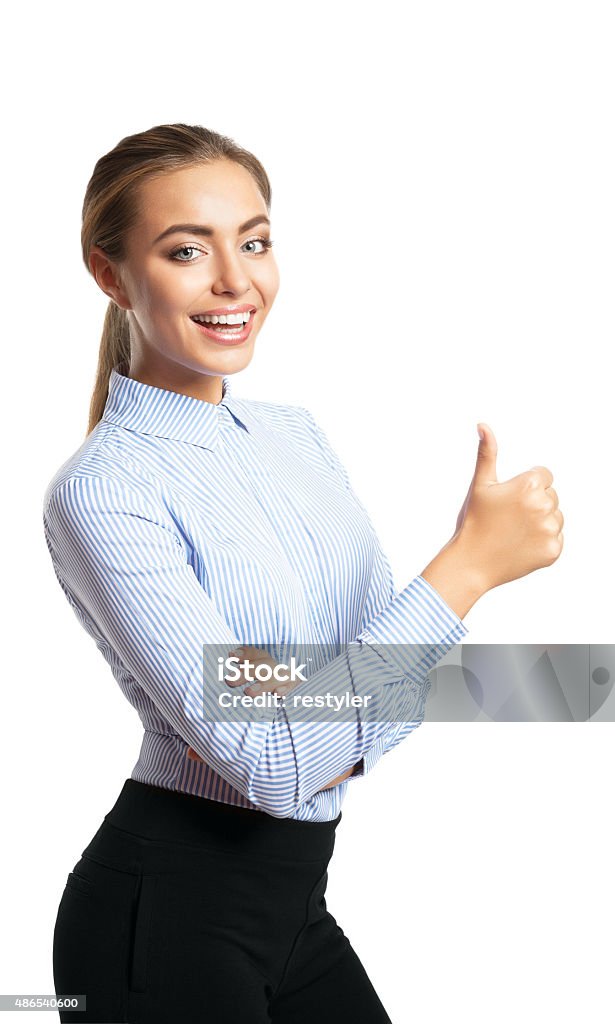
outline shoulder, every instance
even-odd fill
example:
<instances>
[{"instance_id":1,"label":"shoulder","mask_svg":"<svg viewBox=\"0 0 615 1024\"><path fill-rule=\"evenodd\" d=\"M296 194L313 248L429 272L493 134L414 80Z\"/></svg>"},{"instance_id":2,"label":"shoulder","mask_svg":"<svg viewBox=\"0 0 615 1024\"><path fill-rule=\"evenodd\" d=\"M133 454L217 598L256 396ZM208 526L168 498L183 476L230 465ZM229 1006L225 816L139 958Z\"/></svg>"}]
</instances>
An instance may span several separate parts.
<instances>
[{"instance_id":1,"label":"shoulder","mask_svg":"<svg viewBox=\"0 0 615 1024\"><path fill-rule=\"evenodd\" d=\"M160 481L140 464L136 455L125 443L125 432L116 430L113 425L101 421L78 448L55 472L45 488L43 499L43 518L47 529L52 522L65 528L86 521L94 529L98 513L120 513L153 516L164 520L164 503Z\"/></svg>"},{"instance_id":2,"label":"shoulder","mask_svg":"<svg viewBox=\"0 0 615 1024\"><path fill-rule=\"evenodd\" d=\"M311 410L304 406L256 400L243 400L254 416L267 426L287 435L302 440L318 447L326 436L321 425L317 421Z\"/></svg>"},{"instance_id":3,"label":"shoulder","mask_svg":"<svg viewBox=\"0 0 615 1024\"><path fill-rule=\"evenodd\" d=\"M253 399L246 399L245 403L255 417L267 426L283 432L294 432L303 430L306 419L307 410L301 406Z\"/></svg>"},{"instance_id":4,"label":"shoulder","mask_svg":"<svg viewBox=\"0 0 615 1024\"><path fill-rule=\"evenodd\" d=\"M249 404L256 416L269 427L283 434L287 441L299 450L303 456L318 469L330 471L348 487L349 481L347 473L326 431L310 409L304 406L250 400Z\"/></svg>"},{"instance_id":5,"label":"shoulder","mask_svg":"<svg viewBox=\"0 0 615 1024\"><path fill-rule=\"evenodd\" d=\"M286 441L303 449L315 450L319 448L318 427L311 412L304 406L254 400L250 400L246 403L253 414L263 426L283 436Z\"/></svg>"}]
</instances>

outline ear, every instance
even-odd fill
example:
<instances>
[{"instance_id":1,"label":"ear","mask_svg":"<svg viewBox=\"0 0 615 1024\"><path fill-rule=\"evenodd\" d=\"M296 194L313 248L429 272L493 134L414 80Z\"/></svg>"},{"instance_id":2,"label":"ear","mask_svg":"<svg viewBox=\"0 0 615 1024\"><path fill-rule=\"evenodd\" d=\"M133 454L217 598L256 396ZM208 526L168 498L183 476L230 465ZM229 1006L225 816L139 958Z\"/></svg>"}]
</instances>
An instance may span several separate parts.
<instances>
[{"instance_id":1,"label":"ear","mask_svg":"<svg viewBox=\"0 0 615 1024\"><path fill-rule=\"evenodd\" d=\"M103 292L121 308L127 310L132 308L129 298L125 290L117 264L110 260L106 253L100 246L95 245L90 249L89 260L89 265L92 275Z\"/></svg>"}]
</instances>

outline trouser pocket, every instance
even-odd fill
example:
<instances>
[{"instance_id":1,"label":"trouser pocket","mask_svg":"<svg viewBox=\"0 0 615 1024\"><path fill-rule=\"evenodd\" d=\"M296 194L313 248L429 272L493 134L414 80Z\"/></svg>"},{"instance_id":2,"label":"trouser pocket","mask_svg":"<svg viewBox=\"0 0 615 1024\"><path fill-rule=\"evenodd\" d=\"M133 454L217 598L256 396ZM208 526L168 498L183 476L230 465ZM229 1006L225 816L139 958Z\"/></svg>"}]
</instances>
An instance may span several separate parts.
<instances>
[{"instance_id":1,"label":"trouser pocket","mask_svg":"<svg viewBox=\"0 0 615 1024\"><path fill-rule=\"evenodd\" d=\"M134 900L130 947L131 951L129 970L129 989L135 992L143 992L146 988L153 913L158 876L150 874L141 874L138 879Z\"/></svg>"}]
</instances>

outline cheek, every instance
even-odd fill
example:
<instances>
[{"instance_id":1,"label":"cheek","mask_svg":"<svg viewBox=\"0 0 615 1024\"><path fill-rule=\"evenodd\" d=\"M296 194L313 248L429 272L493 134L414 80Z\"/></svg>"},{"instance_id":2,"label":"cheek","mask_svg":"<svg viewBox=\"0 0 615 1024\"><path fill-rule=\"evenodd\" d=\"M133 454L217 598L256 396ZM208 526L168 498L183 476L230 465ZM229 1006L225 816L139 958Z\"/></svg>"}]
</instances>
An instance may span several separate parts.
<instances>
[{"instance_id":1,"label":"cheek","mask_svg":"<svg viewBox=\"0 0 615 1024\"><path fill-rule=\"evenodd\" d=\"M195 285L188 270L183 271L170 263L166 265L162 263L153 268L143 277L143 294L145 307L153 319L158 315L168 315L184 311L194 303L195 293Z\"/></svg>"},{"instance_id":2,"label":"cheek","mask_svg":"<svg viewBox=\"0 0 615 1024\"><path fill-rule=\"evenodd\" d=\"M263 269L257 285L263 296L269 305L274 301L278 291L280 282L278 269L273 259L268 267Z\"/></svg>"}]
</instances>

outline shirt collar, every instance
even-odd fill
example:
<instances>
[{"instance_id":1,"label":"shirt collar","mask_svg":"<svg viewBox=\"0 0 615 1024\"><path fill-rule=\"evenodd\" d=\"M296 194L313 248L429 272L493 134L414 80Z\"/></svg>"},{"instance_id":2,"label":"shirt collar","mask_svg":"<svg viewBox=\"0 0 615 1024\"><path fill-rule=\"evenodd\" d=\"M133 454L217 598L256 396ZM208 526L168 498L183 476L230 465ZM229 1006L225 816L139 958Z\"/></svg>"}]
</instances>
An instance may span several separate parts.
<instances>
[{"instance_id":1,"label":"shirt collar","mask_svg":"<svg viewBox=\"0 0 615 1024\"><path fill-rule=\"evenodd\" d=\"M247 400L240 400L231 395L230 377L223 377L223 398L217 404L143 383L127 376L121 371L125 364L120 363L113 367L110 375L108 395L103 414L102 420L116 424L133 431L180 441L212 450L216 447L222 423L222 418L230 414L237 423L249 433L254 431L255 420Z\"/></svg>"}]
</instances>

